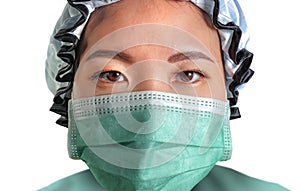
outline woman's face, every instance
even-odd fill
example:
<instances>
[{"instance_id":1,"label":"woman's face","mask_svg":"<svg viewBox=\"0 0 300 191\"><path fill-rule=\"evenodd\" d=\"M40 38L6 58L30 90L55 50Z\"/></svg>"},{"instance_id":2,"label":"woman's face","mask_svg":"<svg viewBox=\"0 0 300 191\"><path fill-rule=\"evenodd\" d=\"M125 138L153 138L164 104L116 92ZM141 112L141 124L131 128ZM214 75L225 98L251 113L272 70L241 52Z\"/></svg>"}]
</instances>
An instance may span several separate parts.
<instances>
[{"instance_id":1,"label":"woman's face","mask_svg":"<svg viewBox=\"0 0 300 191\"><path fill-rule=\"evenodd\" d=\"M124 92L149 90L152 91L159 91L226 100L225 81L219 39L217 31L210 25L209 20L204 13L191 3L186 1L160 0L124 0L107 6L96 11L92 14L85 31L81 45L81 51L79 67L76 73L73 91L73 97L78 98Z\"/></svg>"}]
</instances>

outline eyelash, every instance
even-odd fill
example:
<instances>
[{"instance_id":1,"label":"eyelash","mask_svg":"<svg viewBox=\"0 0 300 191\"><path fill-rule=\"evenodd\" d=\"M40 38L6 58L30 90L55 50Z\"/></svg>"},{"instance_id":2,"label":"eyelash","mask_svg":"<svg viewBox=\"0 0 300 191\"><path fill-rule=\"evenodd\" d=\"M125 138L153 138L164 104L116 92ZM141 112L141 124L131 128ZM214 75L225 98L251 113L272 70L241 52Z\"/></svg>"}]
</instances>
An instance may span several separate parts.
<instances>
[{"instance_id":1,"label":"eyelash","mask_svg":"<svg viewBox=\"0 0 300 191\"><path fill-rule=\"evenodd\" d=\"M103 78L104 79L108 77L104 76L108 74L111 72L115 72L120 73L125 80L126 78L121 72L114 70L109 70L107 71L100 71L93 74L90 78L92 81L97 80L99 80L99 78ZM187 73L187 72L191 72L195 73L201 77L198 78L208 78L208 76L203 72L197 69L188 70L182 71L176 74L175 73L175 78L178 78L180 74ZM191 83L198 81L200 80L196 80L192 82ZM188 82L182 82L185 83L190 83Z\"/></svg>"},{"instance_id":2,"label":"eyelash","mask_svg":"<svg viewBox=\"0 0 300 191\"><path fill-rule=\"evenodd\" d=\"M181 72L193 72L197 73L203 77L208 78L208 77L205 72L202 71L198 69L188 69L190 70L185 70Z\"/></svg>"},{"instance_id":3,"label":"eyelash","mask_svg":"<svg viewBox=\"0 0 300 191\"><path fill-rule=\"evenodd\" d=\"M176 80L181 82L182 83L192 83L197 82L203 78L208 78L206 74L203 72L197 69L193 70L187 70L180 72L175 75ZM193 80L194 79L189 79L191 80L187 79L188 80L186 81L183 79L181 78L186 78L184 77L188 78L188 77L186 73L190 72L194 74L197 74L199 77L198 78ZM186 76L181 76L179 75L183 75L182 74ZM194 76L192 77L194 78ZM181 79L179 79L180 77Z\"/></svg>"},{"instance_id":4,"label":"eyelash","mask_svg":"<svg viewBox=\"0 0 300 191\"><path fill-rule=\"evenodd\" d=\"M101 79L100 78L104 79L108 81L111 81L113 84L114 82L108 79L107 78L106 74L107 75L110 73L114 73L112 72L118 73L122 76L121 77L125 79L126 81L126 77L120 72L115 70L109 70L105 71L100 71L93 74L90 78L92 81L97 80Z\"/></svg>"},{"instance_id":5,"label":"eyelash","mask_svg":"<svg viewBox=\"0 0 300 191\"><path fill-rule=\"evenodd\" d=\"M102 72L103 74L103 71L98 71L100 72L97 72L93 74L90 76L90 80L95 81L93 80L98 80L98 79Z\"/></svg>"}]
</instances>

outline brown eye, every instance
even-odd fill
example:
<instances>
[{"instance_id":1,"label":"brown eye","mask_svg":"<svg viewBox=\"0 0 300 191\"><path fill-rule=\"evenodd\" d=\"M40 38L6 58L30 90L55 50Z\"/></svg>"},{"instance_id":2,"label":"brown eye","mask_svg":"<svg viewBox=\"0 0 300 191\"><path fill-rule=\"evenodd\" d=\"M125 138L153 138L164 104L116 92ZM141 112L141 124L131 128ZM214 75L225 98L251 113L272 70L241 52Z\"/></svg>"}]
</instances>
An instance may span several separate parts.
<instances>
[{"instance_id":1,"label":"brown eye","mask_svg":"<svg viewBox=\"0 0 300 191\"><path fill-rule=\"evenodd\" d=\"M125 80L125 78L122 73L121 73L117 71L108 71L104 72L101 72L99 76L99 79L104 81L113 82L120 82Z\"/></svg>"},{"instance_id":2,"label":"brown eye","mask_svg":"<svg viewBox=\"0 0 300 191\"><path fill-rule=\"evenodd\" d=\"M176 76L176 80L180 82L188 83L192 83L199 80L200 78L205 77L204 74L200 73L201 72L189 71L185 71L178 73Z\"/></svg>"}]
</instances>

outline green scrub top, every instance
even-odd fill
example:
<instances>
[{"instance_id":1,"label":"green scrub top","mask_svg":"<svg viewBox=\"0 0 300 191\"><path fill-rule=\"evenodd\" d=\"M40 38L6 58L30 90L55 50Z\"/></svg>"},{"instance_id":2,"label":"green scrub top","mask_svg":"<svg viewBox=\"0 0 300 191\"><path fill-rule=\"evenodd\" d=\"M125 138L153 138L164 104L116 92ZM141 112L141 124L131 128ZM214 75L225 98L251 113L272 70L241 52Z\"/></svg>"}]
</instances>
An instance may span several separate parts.
<instances>
[{"instance_id":1,"label":"green scrub top","mask_svg":"<svg viewBox=\"0 0 300 191\"><path fill-rule=\"evenodd\" d=\"M287 191L289 190L277 184L272 183L253 178L236 171L229 168L224 167L216 165L207 176L192 189L192 191ZM44 188L38 191L107 191L99 184L98 184L89 170L83 171L62 179Z\"/></svg>"}]
</instances>

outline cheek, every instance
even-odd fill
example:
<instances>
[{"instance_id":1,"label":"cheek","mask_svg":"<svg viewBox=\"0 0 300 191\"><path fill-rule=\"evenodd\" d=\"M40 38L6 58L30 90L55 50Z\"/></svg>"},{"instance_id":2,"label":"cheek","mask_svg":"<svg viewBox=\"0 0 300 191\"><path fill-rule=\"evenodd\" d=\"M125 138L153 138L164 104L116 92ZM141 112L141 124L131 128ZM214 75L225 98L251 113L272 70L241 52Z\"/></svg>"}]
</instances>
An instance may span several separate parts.
<instances>
[{"instance_id":1,"label":"cheek","mask_svg":"<svg viewBox=\"0 0 300 191\"><path fill-rule=\"evenodd\" d=\"M211 88L209 89L213 89L212 94L211 93L212 98L221 100L226 101L226 90L224 82L224 80L217 80L219 81L215 81L211 83Z\"/></svg>"},{"instance_id":2,"label":"cheek","mask_svg":"<svg viewBox=\"0 0 300 191\"><path fill-rule=\"evenodd\" d=\"M79 67L76 72L74 80L73 90L73 94L72 95L73 99L83 98L93 96L95 92L95 82L90 79L90 72L85 69L87 68Z\"/></svg>"},{"instance_id":3,"label":"cheek","mask_svg":"<svg viewBox=\"0 0 300 191\"><path fill-rule=\"evenodd\" d=\"M224 87L223 83L217 82L216 81L214 82L206 83L200 87L195 87L196 92L197 96L201 97L212 98L220 100L226 101L226 96L225 85Z\"/></svg>"},{"instance_id":4,"label":"cheek","mask_svg":"<svg viewBox=\"0 0 300 191\"><path fill-rule=\"evenodd\" d=\"M214 69L210 69L210 76L202 83L197 85L195 88L197 96L211 98L217 99L221 100L226 101L226 88L224 74L223 69L219 67L216 66L212 68Z\"/></svg>"},{"instance_id":5,"label":"cheek","mask_svg":"<svg viewBox=\"0 0 300 191\"><path fill-rule=\"evenodd\" d=\"M216 68L217 72L214 77L213 80L209 80L209 83L208 83L211 94L211 97L217 99L225 101L227 100L226 91L225 77L224 74L223 66L221 66Z\"/></svg>"},{"instance_id":6,"label":"cheek","mask_svg":"<svg viewBox=\"0 0 300 191\"><path fill-rule=\"evenodd\" d=\"M75 99L87 97L91 94L90 89L87 85L86 79L85 81L83 75L81 75L79 71L77 71L75 76L73 88L72 95L73 99Z\"/></svg>"}]
</instances>

